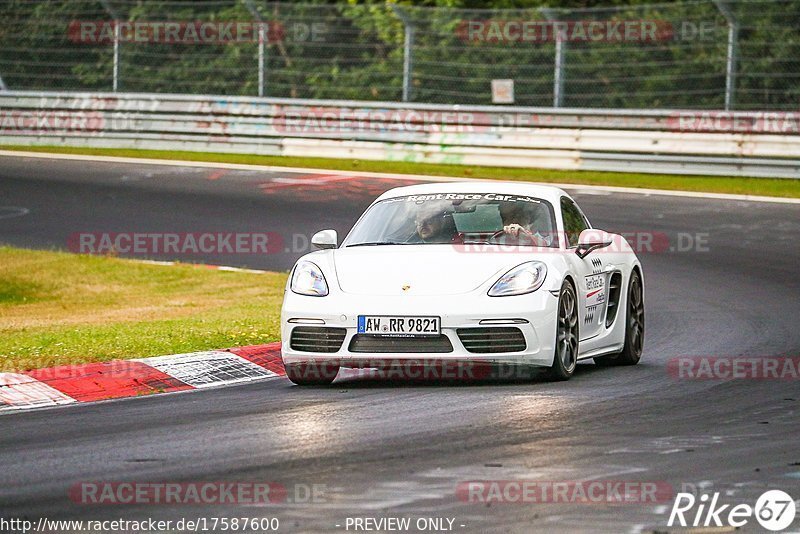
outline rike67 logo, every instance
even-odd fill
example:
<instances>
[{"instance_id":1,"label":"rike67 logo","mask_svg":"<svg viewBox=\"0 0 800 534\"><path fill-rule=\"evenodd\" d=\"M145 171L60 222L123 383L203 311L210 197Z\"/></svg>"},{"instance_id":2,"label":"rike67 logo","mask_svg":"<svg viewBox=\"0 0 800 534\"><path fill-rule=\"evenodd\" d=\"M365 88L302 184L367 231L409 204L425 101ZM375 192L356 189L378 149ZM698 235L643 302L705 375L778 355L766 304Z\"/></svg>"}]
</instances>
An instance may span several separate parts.
<instances>
[{"instance_id":1,"label":"rike67 logo","mask_svg":"<svg viewBox=\"0 0 800 534\"><path fill-rule=\"evenodd\" d=\"M791 526L795 518L796 510L796 503L789 494L780 490L769 490L762 494L757 500L754 506L742 503L734 505L730 504L723 504L719 503L720 493L716 491L713 495L703 494L697 498L691 493L678 493L668 520L668 526L678 525L684 527L720 527L727 526L740 528L747 524L754 517L763 528L772 531L781 531Z\"/></svg>"}]
</instances>

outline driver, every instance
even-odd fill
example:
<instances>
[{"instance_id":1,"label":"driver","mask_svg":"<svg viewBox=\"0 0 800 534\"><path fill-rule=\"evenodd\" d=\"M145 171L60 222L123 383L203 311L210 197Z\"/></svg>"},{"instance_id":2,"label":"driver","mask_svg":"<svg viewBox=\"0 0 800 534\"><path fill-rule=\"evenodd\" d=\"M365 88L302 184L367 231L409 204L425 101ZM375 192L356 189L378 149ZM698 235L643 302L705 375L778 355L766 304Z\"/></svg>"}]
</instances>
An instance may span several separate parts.
<instances>
[{"instance_id":1,"label":"driver","mask_svg":"<svg viewBox=\"0 0 800 534\"><path fill-rule=\"evenodd\" d=\"M501 207L501 216L504 224L503 231L507 234L518 239L522 236L527 237L535 246L549 247L552 241L552 236L542 236L538 230L545 225L541 219L549 219L541 206L531 206L528 210L523 204L513 204L507 203Z\"/></svg>"},{"instance_id":2,"label":"driver","mask_svg":"<svg viewBox=\"0 0 800 534\"><path fill-rule=\"evenodd\" d=\"M455 235L455 224L453 220L452 214L443 209L421 209L417 214L415 220L415 226L416 232L412 237L411 242L434 243L450 243Z\"/></svg>"}]
</instances>

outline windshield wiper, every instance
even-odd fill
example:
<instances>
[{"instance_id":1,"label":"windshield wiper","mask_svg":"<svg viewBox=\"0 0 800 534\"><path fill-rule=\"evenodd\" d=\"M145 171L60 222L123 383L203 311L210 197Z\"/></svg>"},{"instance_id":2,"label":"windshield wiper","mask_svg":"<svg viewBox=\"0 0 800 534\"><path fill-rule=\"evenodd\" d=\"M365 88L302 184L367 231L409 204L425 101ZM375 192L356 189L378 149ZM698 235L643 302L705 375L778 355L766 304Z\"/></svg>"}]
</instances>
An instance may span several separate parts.
<instances>
[{"instance_id":1,"label":"windshield wiper","mask_svg":"<svg viewBox=\"0 0 800 534\"><path fill-rule=\"evenodd\" d=\"M366 242L358 243L347 245L346 249L350 247L365 246L369 246L392 245L401 245L405 243L386 241L377 241L375 242Z\"/></svg>"}]
</instances>

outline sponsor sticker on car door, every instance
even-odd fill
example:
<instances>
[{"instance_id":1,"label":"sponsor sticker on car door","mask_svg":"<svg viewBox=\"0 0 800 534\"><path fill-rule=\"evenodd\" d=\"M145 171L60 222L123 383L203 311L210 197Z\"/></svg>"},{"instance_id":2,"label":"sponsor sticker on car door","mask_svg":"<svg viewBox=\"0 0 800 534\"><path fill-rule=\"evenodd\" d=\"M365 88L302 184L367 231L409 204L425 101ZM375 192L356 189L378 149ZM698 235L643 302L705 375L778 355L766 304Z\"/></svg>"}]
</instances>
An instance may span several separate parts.
<instances>
[{"instance_id":1,"label":"sponsor sticker on car door","mask_svg":"<svg viewBox=\"0 0 800 534\"><path fill-rule=\"evenodd\" d=\"M593 274L585 277L586 292L586 307L595 306L604 303L606 299L605 274Z\"/></svg>"}]
</instances>

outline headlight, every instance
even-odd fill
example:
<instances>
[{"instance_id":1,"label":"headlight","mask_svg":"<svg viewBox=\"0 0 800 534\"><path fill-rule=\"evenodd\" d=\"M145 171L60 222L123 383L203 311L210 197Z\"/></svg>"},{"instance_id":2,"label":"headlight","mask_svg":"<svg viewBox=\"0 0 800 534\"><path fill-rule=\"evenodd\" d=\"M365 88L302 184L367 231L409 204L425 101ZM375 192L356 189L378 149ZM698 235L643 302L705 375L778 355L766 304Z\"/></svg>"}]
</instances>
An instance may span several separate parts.
<instances>
[{"instance_id":1,"label":"headlight","mask_svg":"<svg viewBox=\"0 0 800 534\"><path fill-rule=\"evenodd\" d=\"M506 296L526 294L537 290L543 283L546 276L547 269L545 264L537 261L532 261L520 265L512 269L499 278L489 291L488 296Z\"/></svg>"},{"instance_id":2,"label":"headlight","mask_svg":"<svg viewBox=\"0 0 800 534\"><path fill-rule=\"evenodd\" d=\"M303 295L314 296L324 296L328 294L329 290L324 276L320 268L315 264L309 261L301 261L295 268L293 273L290 287L293 292Z\"/></svg>"}]
</instances>

